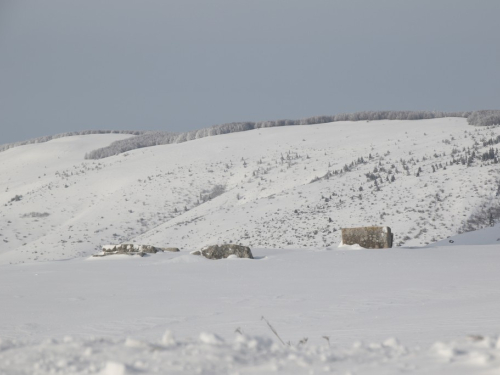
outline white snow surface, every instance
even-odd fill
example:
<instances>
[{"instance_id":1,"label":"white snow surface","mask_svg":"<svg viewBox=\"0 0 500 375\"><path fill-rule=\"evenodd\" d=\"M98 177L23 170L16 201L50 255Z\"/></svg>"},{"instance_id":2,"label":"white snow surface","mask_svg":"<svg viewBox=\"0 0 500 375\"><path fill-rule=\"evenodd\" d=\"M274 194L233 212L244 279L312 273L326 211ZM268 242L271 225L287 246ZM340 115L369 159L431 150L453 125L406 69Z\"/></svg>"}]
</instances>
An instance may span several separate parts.
<instances>
[{"instance_id":1,"label":"white snow surface","mask_svg":"<svg viewBox=\"0 0 500 375\"><path fill-rule=\"evenodd\" d=\"M491 374L500 373L500 351L498 319L500 308L500 226L456 236L458 229L479 204L496 199L498 165L476 160L471 166L456 164L432 171L431 166L449 161L465 148L500 134L500 128L474 128L463 119L437 119L417 121L380 121L271 128L207 138L184 143L141 149L99 161L82 160L84 153L128 136L114 134L67 137L45 143L16 147L0 154L0 374L401 374ZM364 249L358 246L340 247L340 228L368 225L390 226L398 246L392 249ZM209 260L189 253L204 246L223 242L250 245L255 259ZM106 244L130 243L181 248L181 252L150 254L142 258L119 254L101 258L90 257ZM366 161L352 166L349 172L310 182L361 157ZM206 202L196 202L216 185L225 185L225 193ZM384 167L380 191L365 174ZM395 182L384 181L393 174Z\"/></svg>"},{"instance_id":2,"label":"white snow surface","mask_svg":"<svg viewBox=\"0 0 500 375\"><path fill-rule=\"evenodd\" d=\"M0 324L0 374L166 374L309 374L313 373L370 374L420 373L433 374L492 374L500 370L500 346L498 342L498 312L500 308L499 245L491 245L342 251L287 249L252 249L256 259L210 260L186 253L158 253L143 258L124 256L53 261L0 266L0 302L2 313ZM280 338L274 335L262 316L273 326Z\"/></svg>"}]
</instances>

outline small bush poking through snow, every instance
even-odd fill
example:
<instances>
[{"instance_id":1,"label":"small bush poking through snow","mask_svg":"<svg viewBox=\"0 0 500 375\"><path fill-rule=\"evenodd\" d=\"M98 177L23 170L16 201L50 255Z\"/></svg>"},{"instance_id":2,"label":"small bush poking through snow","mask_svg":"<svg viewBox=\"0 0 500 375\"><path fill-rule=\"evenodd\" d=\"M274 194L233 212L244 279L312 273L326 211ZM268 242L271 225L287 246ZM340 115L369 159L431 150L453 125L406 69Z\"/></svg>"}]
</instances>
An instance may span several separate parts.
<instances>
[{"instance_id":1,"label":"small bush poking through snow","mask_svg":"<svg viewBox=\"0 0 500 375\"><path fill-rule=\"evenodd\" d=\"M9 203L18 201L22 201L21 200L23 196L21 195L15 195L14 197L10 199Z\"/></svg>"},{"instance_id":2,"label":"small bush poking through snow","mask_svg":"<svg viewBox=\"0 0 500 375\"><path fill-rule=\"evenodd\" d=\"M21 218L42 218L50 216L50 213L44 212L32 212L28 213L21 215Z\"/></svg>"}]
</instances>

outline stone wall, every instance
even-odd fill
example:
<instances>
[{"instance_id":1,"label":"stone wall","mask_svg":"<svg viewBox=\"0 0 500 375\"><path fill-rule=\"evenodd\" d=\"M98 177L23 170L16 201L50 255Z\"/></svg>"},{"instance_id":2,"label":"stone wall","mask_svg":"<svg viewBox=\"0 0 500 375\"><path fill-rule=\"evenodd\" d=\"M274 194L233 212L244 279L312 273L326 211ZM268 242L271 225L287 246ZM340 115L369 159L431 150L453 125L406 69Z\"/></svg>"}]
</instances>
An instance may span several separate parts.
<instances>
[{"instance_id":1,"label":"stone wall","mask_svg":"<svg viewBox=\"0 0 500 375\"><path fill-rule=\"evenodd\" d=\"M352 245L357 244L365 248L377 249L382 248L392 248L393 236L390 227L359 227L357 228L342 228L342 243L345 245Z\"/></svg>"}]
</instances>

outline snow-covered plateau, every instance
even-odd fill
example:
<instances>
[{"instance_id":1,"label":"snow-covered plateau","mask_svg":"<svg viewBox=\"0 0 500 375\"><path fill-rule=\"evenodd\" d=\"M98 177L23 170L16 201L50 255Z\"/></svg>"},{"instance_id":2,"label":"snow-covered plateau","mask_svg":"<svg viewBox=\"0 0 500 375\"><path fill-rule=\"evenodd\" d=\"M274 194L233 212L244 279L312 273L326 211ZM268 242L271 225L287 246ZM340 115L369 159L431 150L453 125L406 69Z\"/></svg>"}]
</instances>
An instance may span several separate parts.
<instances>
[{"instance_id":1,"label":"snow-covered plateau","mask_svg":"<svg viewBox=\"0 0 500 375\"><path fill-rule=\"evenodd\" d=\"M45 142L14 147L0 153L0 374L388 374L411 373L440 374L500 374L499 312L500 308L500 226L491 226L499 219L499 166L496 148L500 140L500 127L471 127L464 118L441 118L432 120L340 122L316 125L267 128L203 138L182 143L142 148L99 160L84 160L86 153L132 136L128 134L98 134L64 137ZM391 226L395 246L391 249L364 249L354 246L340 247L340 228L370 225ZM206 246L231 242L251 247L254 259L211 260L189 254ZM106 245L122 243L180 248L181 252L160 252L142 257L125 255L91 257Z\"/></svg>"}]
</instances>

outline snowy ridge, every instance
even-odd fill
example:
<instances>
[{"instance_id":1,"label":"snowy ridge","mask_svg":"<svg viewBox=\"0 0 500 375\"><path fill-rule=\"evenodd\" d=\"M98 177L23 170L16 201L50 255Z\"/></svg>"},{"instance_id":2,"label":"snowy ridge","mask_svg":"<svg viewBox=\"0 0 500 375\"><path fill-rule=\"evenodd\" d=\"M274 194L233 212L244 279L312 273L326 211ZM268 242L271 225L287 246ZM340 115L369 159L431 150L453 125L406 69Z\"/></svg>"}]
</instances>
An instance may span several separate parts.
<instances>
[{"instance_id":1,"label":"snowy ridge","mask_svg":"<svg viewBox=\"0 0 500 375\"><path fill-rule=\"evenodd\" d=\"M166 132L149 132L138 137L117 141L106 147L94 150L85 155L85 159L100 159L139 148L176 143L180 143L205 137L264 128L270 127L318 124L343 121L365 121L388 120L418 120L451 117L465 117L470 125L485 126L500 124L500 111L496 110L481 110L483 111L465 112L408 111L368 111L330 116L317 116L296 120L282 120L251 122L240 122L217 125L210 127L178 134Z\"/></svg>"},{"instance_id":2,"label":"snowy ridge","mask_svg":"<svg viewBox=\"0 0 500 375\"><path fill-rule=\"evenodd\" d=\"M453 112L421 111L364 111L360 112L339 114L332 116L317 116L295 120L288 119L254 122L237 122L217 125L210 127L178 134L167 132L149 132L138 137L114 142L109 146L94 150L85 155L85 159L100 159L125 152L140 148L184 142L205 137L252 130L263 128L298 125L320 124L343 121L364 121L387 120L417 120L450 117L464 117L472 120L474 125L492 125L500 123L500 111Z\"/></svg>"},{"instance_id":3,"label":"snowy ridge","mask_svg":"<svg viewBox=\"0 0 500 375\"><path fill-rule=\"evenodd\" d=\"M264 248L336 248L340 240L340 228L367 225L391 226L397 247L423 245L449 237L461 231L483 227L498 219L498 185L499 170L497 146L500 141L500 127L471 127L464 118L446 118L414 121L338 122L331 124L267 128L200 139L189 142L136 150L102 160L82 160L83 155L98 146L128 137L128 135L110 134L67 137L44 143L17 147L0 153L0 200L3 206L0 215L0 264L90 256L104 244L133 243L165 247L174 246L186 251L197 250L206 245L229 242Z\"/></svg>"},{"instance_id":4,"label":"snowy ridge","mask_svg":"<svg viewBox=\"0 0 500 375\"><path fill-rule=\"evenodd\" d=\"M275 120L255 122L239 122L217 125L210 127L183 133L160 131L101 130L90 130L70 132L35 138L23 141L0 145L0 152L23 145L46 142L63 137L93 134L123 134L140 135L140 137L134 137L114 142L108 146L97 149L85 154L85 158L92 159L98 159L140 148L173 143L179 143L200 138L267 127L314 124L319 124L340 121L357 121L392 120L415 120L450 117L466 117L470 125L485 126L500 124L500 110L482 110L469 112L408 111L368 111L340 114L332 116L317 116L296 120Z\"/></svg>"}]
</instances>

